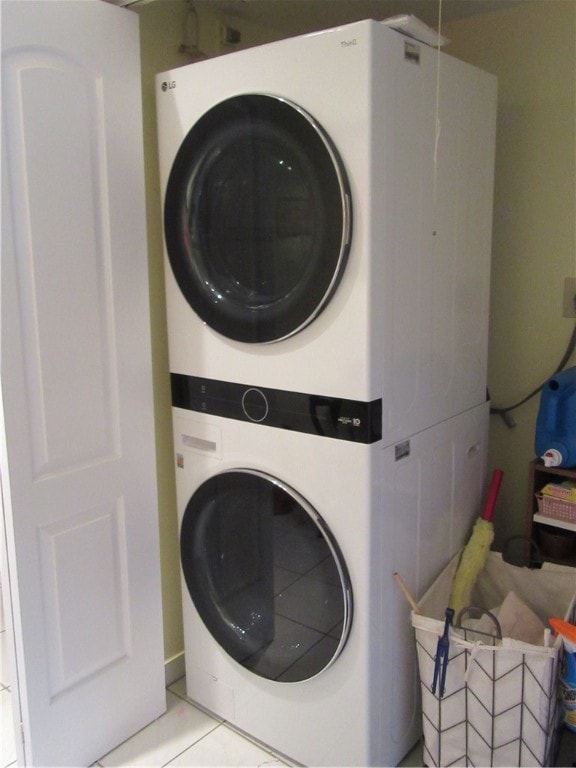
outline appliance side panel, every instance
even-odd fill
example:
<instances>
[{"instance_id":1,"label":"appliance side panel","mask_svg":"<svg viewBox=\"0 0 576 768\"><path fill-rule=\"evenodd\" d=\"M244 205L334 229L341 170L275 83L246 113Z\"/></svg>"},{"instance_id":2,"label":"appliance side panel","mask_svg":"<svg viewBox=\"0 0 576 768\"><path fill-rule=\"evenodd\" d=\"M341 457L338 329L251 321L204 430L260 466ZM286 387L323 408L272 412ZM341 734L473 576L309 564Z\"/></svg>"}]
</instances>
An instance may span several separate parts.
<instances>
[{"instance_id":1,"label":"appliance side panel","mask_svg":"<svg viewBox=\"0 0 576 768\"><path fill-rule=\"evenodd\" d=\"M374 77L372 132L373 175L370 195L375 202L371 230L374 244L372 296L379 313L372 328L380 344L374 343L375 376L381 375L384 441L386 445L484 402L486 394L487 351L496 103L495 77L420 44L418 60L406 55L404 38L400 38L402 53L394 59L393 90ZM377 74L382 62L388 63L388 41L383 39L372 67ZM380 132L380 125L386 125L388 132ZM394 123L387 126L390 112Z\"/></svg>"},{"instance_id":2,"label":"appliance side panel","mask_svg":"<svg viewBox=\"0 0 576 768\"><path fill-rule=\"evenodd\" d=\"M426 354L424 332L428 324L430 302L425 289L427 264L424 257L430 246L430 196L434 139L434 102L433 71L422 61L417 62L405 56L405 37L395 34L391 37L381 33L376 35L372 69L371 151L373 162L370 194L372 243L371 286L375 311L373 319L374 376L379 378L383 396L383 425L386 443L423 428L422 418L431 419L431 415L418 413L423 377L422 365Z\"/></svg>"},{"instance_id":3,"label":"appliance side panel","mask_svg":"<svg viewBox=\"0 0 576 768\"><path fill-rule=\"evenodd\" d=\"M382 561L388 564L387 573L399 572L416 601L422 596L447 563L462 546L469 535L472 523L479 513L483 489L485 484L489 405L485 403L410 438L400 453L394 445L382 453L382 472L384 479L384 499L383 514L388 522L382 540ZM381 757L387 765L397 764L418 739L421 728L419 704L419 677L408 603L398 587L394 586L383 592L382 616L386 618L380 647L384 662L392 671L389 687L381 690L382 701ZM390 699L396 704L388 717L385 707Z\"/></svg>"}]
</instances>

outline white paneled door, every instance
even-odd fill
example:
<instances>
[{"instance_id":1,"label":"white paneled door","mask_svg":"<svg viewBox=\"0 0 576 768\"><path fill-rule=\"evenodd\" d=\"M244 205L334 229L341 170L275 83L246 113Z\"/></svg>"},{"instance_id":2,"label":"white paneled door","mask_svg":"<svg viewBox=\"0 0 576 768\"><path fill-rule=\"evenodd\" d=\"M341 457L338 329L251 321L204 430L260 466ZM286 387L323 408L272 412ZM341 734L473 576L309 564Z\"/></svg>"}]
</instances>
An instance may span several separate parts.
<instances>
[{"instance_id":1,"label":"white paneled door","mask_svg":"<svg viewBox=\"0 0 576 768\"><path fill-rule=\"evenodd\" d=\"M0 445L5 554L2 580L9 580L15 658L13 688L20 762L27 765L88 765L164 711L165 705L146 247L138 18L134 13L97 0L3 0L2 5L2 117L1 412Z\"/></svg>"}]
</instances>

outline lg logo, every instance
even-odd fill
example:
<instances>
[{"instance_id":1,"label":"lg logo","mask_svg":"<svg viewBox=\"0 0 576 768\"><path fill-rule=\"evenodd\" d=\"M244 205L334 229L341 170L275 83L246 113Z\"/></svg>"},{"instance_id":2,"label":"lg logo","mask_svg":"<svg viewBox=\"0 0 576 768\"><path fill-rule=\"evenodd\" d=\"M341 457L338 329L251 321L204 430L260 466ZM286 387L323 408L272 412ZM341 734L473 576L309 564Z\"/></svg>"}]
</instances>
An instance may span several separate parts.
<instances>
[{"instance_id":1,"label":"lg logo","mask_svg":"<svg viewBox=\"0 0 576 768\"><path fill-rule=\"evenodd\" d=\"M161 88L163 92L174 89L176 86L176 82L174 81L169 81L171 82L164 81L162 84Z\"/></svg>"},{"instance_id":2,"label":"lg logo","mask_svg":"<svg viewBox=\"0 0 576 768\"><path fill-rule=\"evenodd\" d=\"M338 422L342 424L347 426L360 427L362 426L362 422L360 418L357 417L343 416L338 417Z\"/></svg>"}]
</instances>

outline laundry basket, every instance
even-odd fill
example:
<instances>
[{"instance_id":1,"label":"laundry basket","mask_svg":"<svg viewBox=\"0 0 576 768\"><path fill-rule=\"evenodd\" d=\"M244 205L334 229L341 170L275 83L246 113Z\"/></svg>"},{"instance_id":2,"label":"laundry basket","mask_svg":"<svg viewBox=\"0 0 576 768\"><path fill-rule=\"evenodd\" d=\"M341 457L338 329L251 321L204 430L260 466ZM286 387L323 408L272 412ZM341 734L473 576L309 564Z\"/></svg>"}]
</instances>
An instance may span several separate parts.
<instances>
[{"instance_id":1,"label":"laundry basket","mask_svg":"<svg viewBox=\"0 0 576 768\"><path fill-rule=\"evenodd\" d=\"M552 638L548 646L527 644L506 637L498 644L466 639L461 631L452 629L444 695L431 693L438 639L444 632L444 618L453 577L459 561L459 554L447 566L420 602L420 614L412 612L412 624L415 631L421 687L424 742L424 765L433 766L544 766L553 764L562 714L557 697L557 679L563 652L561 638ZM472 604L488 609L499 606L510 591L515 592L546 624L549 616L558 616L573 622L575 615L576 569L547 563L538 571L506 564L498 553L491 552L472 596Z\"/></svg>"}]
</instances>

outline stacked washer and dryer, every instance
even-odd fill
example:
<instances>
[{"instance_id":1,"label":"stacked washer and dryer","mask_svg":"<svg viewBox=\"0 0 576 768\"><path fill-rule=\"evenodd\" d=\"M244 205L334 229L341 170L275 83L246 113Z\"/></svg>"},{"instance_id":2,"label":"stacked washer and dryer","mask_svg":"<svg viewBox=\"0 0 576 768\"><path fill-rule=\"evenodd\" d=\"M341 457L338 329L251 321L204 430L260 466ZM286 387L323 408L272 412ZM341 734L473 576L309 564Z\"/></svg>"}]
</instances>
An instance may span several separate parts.
<instances>
[{"instance_id":1,"label":"stacked washer and dryer","mask_svg":"<svg viewBox=\"0 0 576 768\"><path fill-rule=\"evenodd\" d=\"M486 370L496 96L495 78L371 20L234 53L164 73L157 77L160 157L164 204L167 300L177 491L180 527L187 690L190 699L291 759L307 765L396 765L420 735L419 683L409 611L392 575L398 570L415 596L420 596L464 541L480 508L485 478L488 417Z\"/></svg>"}]
</instances>

